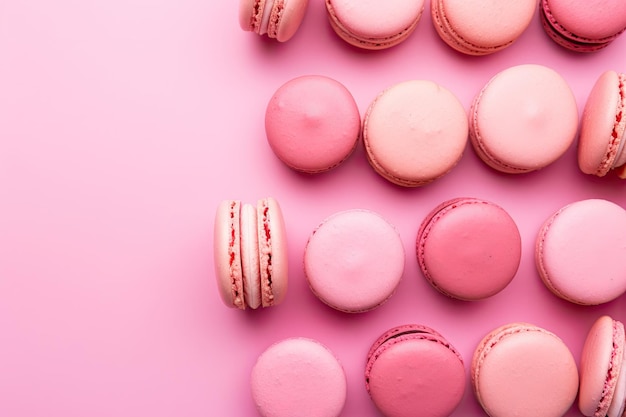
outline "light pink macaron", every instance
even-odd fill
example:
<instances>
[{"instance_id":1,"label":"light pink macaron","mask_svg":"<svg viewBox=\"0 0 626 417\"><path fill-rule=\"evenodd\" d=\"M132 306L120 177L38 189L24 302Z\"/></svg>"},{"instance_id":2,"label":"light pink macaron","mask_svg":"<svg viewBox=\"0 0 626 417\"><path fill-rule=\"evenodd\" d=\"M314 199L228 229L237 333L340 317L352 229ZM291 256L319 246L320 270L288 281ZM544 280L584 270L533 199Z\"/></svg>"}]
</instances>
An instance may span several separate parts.
<instances>
[{"instance_id":1,"label":"light pink macaron","mask_svg":"<svg viewBox=\"0 0 626 417\"><path fill-rule=\"evenodd\" d=\"M304 17L308 4L308 0L239 0L239 21L240 27L244 30L267 36L281 42L287 41L293 37L299 28Z\"/></svg>"},{"instance_id":2,"label":"light pink macaron","mask_svg":"<svg viewBox=\"0 0 626 417\"><path fill-rule=\"evenodd\" d=\"M379 175L391 182L404 187L414 187L426 185L450 172L461 158L467 145L468 133L468 124L466 111L456 96L449 90L431 81L421 80L411 80L396 84L380 93L369 106L364 118L362 134L366 152L370 164Z\"/></svg>"},{"instance_id":3,"label":"light pink macaron","mask_svg":"<svg viewBox=\"0 0 626 417\"><path fill-rule=\"evenodd\" d=\"M538 273L545 284L555 295L574 303L584 305L597 305L612 301L626 292L626 223L626 210L614 203L603 199L587 199L568 204L549 217L544 223L537 237L536 244L535 257Z\"/></svg>"},{"instance_id":4,"label":"light pink macaron","mask_svg":"<svg viewBox=\"0 0 626 417\"><path fill-rule=\"evenodd\" d=\"M324 303L343 312L356 313L368 311L378 307L392 296L403 275L405 259L403 244L397 231L390 223L377 213L368 210L354 209L336 213L327 218L314 230L307 243L304 254L304 271L312 292Z\"/></svg>"},{"instance_id":5,"label":"light pink macaron","mask_svg":"<svg viewBox=\"0 0 626 417\"><path fill-rule=\"evenodd\" d=\"M563 417L573 404L578 391L579 379L576 363L571 351L560 338L550 331L529 323L512 323L494 329L481 340L474 352L471 368L471 380L474 393L479 403L490 417L504 417L508 416L525 417Z\"/></svg>"},{"instance_id":6,"label":"light pink macaron","mask_svg":"<svg viewBox=\"0 0 626 417\"><path fill-rule=\"evenodd\" d=\"M517 225L508 213L497 204L477 198L458 198L444 202L431 211L421 224L416 241L416 250L418 263L423 274L431 285L443 294L458 299L471 301L484 299L500 292L512 281L519 267L521 256L521 238Z\"/></svg>"},{"instance_id":7,"label":"light pink macaron","mask_svg":"<svg viewBox=\"0 0 626 417\"><path fill-rule=\"evenodd\" d=\"M626 367L624 363L625 343L626 345L624 327L621 322L605 315L598 318L589 330L581 353L580 368L579 409L584 416L591 417L622 417L625 408L626 394Z\"/></svg>"},{"instance_id":8,"label":"light pink macaron","mask_svg":"<svg viewBox=\"0 0 626 417\"><path fill-rule=\"evenodd\" d=\"M327 12L331 26L338 36L353 46L373 50L385 49L396 45L406 40L415 29L421 17L424 6L424 0L325 0Z\"/></svg>"},{"instance_id":9,"label":"light pink macaron","mask_svg":"<svg viewBox=\"0 0 626 417\"><path fill-rule=\"evenodd\" d=\"M337 166L351 155L357 144L360 136L361 120L358 107L352 95L344 85L334 79L320 75L305 75L290 80L278 88L269 101L265 115L265 127L268 143L279 159L294 170L313 174L327 171Z\"/></svg>"},{"instance_id":10,"label":"light pink macaron","mask_svg":"<svg viewBox=\"0 0 626 417\"><path fill-rule=\"evenodd\" d=\"M626 30L626 3L622 0L590 0L582 1L560 0L541 0L540 8L543 26L550 38L560 45L570 50L580 52L593 52L605 48Z\"/></svg>"},{"instance_id":11,"label":"light pink macaron","mask_svg":"<svg viewBox=\"0 0 626 417\"><path fill-rule=\"evenodd\" d=\"M347 393L347 382L343 368L333 353L325 346L315 340L301 337L284 339L267 348L258 358L251 372L251 394L261 417L290 417L306 415L312 417L339 417L344 407Z\"/></svg>"},{"instance_id":12,"label":"light pink macaron","mask_svg":"<svg viewBox=\"0 0 626 417\"><path fill-rule=\"evenodd\" d=\"M366 388L373 402L385 417L446 417L452 414L459 404L464 394L466 382L465 371L461 355L447 339L430 327L414 324L395 327L387 331L374 342L368 353L365 372Z\"/></svg>"},{"instance_id":13,"label":"light pink macaron","mask_svg":"<svg viewBox=\"0 0 626 417\"><path fill-rule=\"evenodd\" d=\"M502 1L486 0L431 0L431 12L433 23L440 37L450 46L460 52L470 55L484 55L493 53L509 47L521 36L530 24L536 10L536 0L506 0Z\"/></svg>"},{"instance_id":14,"label":"light pink macaron","mask_svg":"<svg viewBox=\"0 0 626 417\"><path fill-rule=\"evenodd\" d=\"M546 167L561 157L569 148L575 139L578 128L578 108L573 92L563 77L554 70L545 66L533 64L525 64L507 68L493 77L475 97L470 113L470 140L477 154L486 164L499 171L507 173L526 173Z\"/></svg>"},{"instance_id":15,"label":"light pink macaron","mask_svg":"<svg viewBox=\"0 0 626 417\"><path fill-rule=\"evenodd\" d=\"M626 178L626 74L608 70L598 78L589 95L584 107L581 122L578 149L578 163L582 172L602 177L612 171L622 178Z\"/></svg>"}]
</instances>

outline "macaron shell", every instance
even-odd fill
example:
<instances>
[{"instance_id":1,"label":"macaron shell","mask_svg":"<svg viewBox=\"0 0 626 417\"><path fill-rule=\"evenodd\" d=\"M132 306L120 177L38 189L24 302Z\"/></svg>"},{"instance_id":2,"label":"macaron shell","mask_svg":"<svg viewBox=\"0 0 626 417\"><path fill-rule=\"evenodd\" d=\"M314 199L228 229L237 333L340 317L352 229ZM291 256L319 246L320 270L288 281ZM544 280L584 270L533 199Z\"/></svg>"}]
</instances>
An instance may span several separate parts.
<instances>
[{"instance_id":1,"label":"macaron shell","mask_svg":"<svg viewBox=\"0 0 626 417\"><path fill-rule=\"evenodd\" d=\"M569 37L583 41L607 41L612 39L626 28L626 3L622 0L590 0L582 2L574 2L570 0L543 0L543 7L555 26Z\"/></svg>"},{"instance_id":2,"label":"macaron shell","mask_svg":"<svg viewBox=\"0 0 626 417\"><path fill-rule=\"evenodd\" d=\"M256 31L260 26L261 20L265 2L270 0L240 0L239 3L238 15L240 27L246 31Z\"/></svg>"},{"instance_id":3,"label":"macaron shell","mask_svg":"<svg viewBox=\"0 0 626 417\"><path fill-rule=\"evenodd\" d=\"M241 203L236 200L224 200L219 205L216 211L214 225L214 265L217 284L219 293L225 305L241 309L245 309L245 304L243 288L243 276L241 261L240 232L240 217Z\"/></svg>"},{"instance_id":4,"label":"macaron shell","mask_svg":"<svg viewBox=\"0 0 626 417\"><path fill-rule=\"evenodd\" d=\"M243 275L243 286L245 297L245 302L248 307L255 309L261 305L261 294L258 239L257 226L257 214L256 207L250 204L243 204L241 208L241 259Z\"/></svg>"},{"instance_id":5,"label":"macaron shell","mask_svg":"<svg viewBox=\"0 0 626 417\"><path fill-rule=\"evenodd\" d=\"M308 5L308 0L274 0L278 5L275 11L277 20L273 20L277 22L275 28L271 29L269 37L274 37L280 42L285 42L292 38L300 27L305 15Z\"/></svg>"},{"instance_id":6,"label":"macaron shell","mask_svg":"<svg viewBox=\"0 0 626 417\"><path fill-rule=\"evenodd\" d=\"M280 304L286 295L288 284L288 264L286 231L282 212L278 203L274 198L270 197L257 201L257 214L261 292L262 306L266 307Z\"/></svg>"},{"instance_id":7,"label":"macaron shell","mask_svg":"<svg viewBox=\"0 0 626 417\"><path fill-rule=\"evenodd\" d=\"M620 370L613 395L613 399L607 413L607 417L622 417L626 408L626 365L624 362L624 357L621 358L622 363Z\"/></svg>"}]
</instances>

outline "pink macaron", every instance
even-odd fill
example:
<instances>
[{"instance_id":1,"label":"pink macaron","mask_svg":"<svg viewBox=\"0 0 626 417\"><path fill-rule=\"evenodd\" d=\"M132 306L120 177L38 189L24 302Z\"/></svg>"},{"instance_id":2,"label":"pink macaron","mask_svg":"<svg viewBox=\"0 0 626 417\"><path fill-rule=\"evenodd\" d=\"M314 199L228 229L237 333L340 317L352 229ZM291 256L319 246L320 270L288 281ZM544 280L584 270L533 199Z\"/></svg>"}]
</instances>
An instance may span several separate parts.
<instances>
[{"instance_id":1,"label":"pink macaron","mask_svg":"<svg viewBox=\"0 0 626 417\"><path fill-rule=\"evenodd\" d=\"M594 52L607 46L626 30L626 3L622 0L591 0L583 1L559 0L541 0L540 8L543 26L550 38L560 45L570 50L580 52Z\"/></svg>"},{"instance_id":2,"label":"pink macaron","mask_svg":"<svg viewBox=\"0 0 626 417\"><path fill-rule=\"evenodd\" d=\"M589 330L581 354L580 371L579 408L584 417L620 417L624 414L626 397L626 366L624 365L625 341L624 327L622 323L605 315L597 319Z\"/></svg>"},{"instance_id":3,"label":"pink macaron","mask_svg":"<svg viewBox=\"0 0 626 417\"><path fill-rule=\"evenodd\" d=\"M445 295L458 299L471 301L487 298L501 291L512 281L519 267L521 256L521 237L515 222L503 208L492 202L474 198L457 198L443 203L430 212L421 224L416 241L416 251L419 266L423 274L431 285Z\"/></svg>"},{"instance_id":4,"label":"pink macaron","mask_svg":"<svg viewBox=\"0 0 626 417\"><path fill-rule=\"evenodd\" d=\"M299 28L304 17L308 4L308 0L240 0L239 5L239 21L240 27L244 30L249 31L275 39L283 43L293 37Z\"/></svg>"},{"instance_id":5,"label":"pink macaron","mask_svg":"<svg viewBox=\"0 0 626 417\"><path fill-rule=\"evenodd\" d=\"M284 222L280 207L275 199L268 197L258 201L256 206L235 200L225 200L220 203L215 214L214 233L214 260L215 274L219 293L226 306L240 309L264 307L268 307L280 304L283 300L287 291L288 275L286 234Z\"/></svg>"},{"instance_id":6,"label":"pink macaron","mask_svg":"<svg viewBox=\"0 0 626 417\"><path fill-rule=\"evenodd\" d=\"M314 230L307 243L304 254L304 271L312 292L324 303L343 312L356 313L368 311L378 307L392 296L403 275L405 259L405 254L399 234L391 224L377 213L368 210L354 209L336 213L327 218Z\"/></svg>"},{"instance_id":7,"label":"pink macaron","mask_svg":"<svg viewBox=\"0 0 626 417\"><path fill-rule=\"evenodd\" d=\"M512 323L497 328L485 336L478 345L474 352L471 368L471 380L474 393L479 403L490 417L514 416L519 417L561 417L570 409L574 402L578 391L579 377L575 360L571 352L561 339L552 332L528 323Z\"/></svg>"},{"instance_id":8,"label":"pink macaron","mask_svg":"<svg viewBox=\"0 0 626 417\"><path fill-rule=\"evenodd\" d=\"M575 139L578 128L578 108L573 92L563 77L551 68L534 64L525 64L507 68L493 77L475 97L470 112L470 140L477 154L486 164L499 171L507 173L525 173L541 169L553 163L567 151Z\"/></svg>"},{"instance_id":9,"label":"pink macaron","mask_svg":"<svg viewBox=\"0 0 626 417\"><path fill-rule=\"evenodd\" d=\"M339 417L344 407L347 393L347 382L343 368L335 356L327 347L315 340L306 338L288 338L274 344L265 350L258 358L251 372L251 393L257 409L262 417L289 417L306 415L312 417Z\"/></svg>"},{"instance_id":10,"label":"pink macaron","mask_svg":"<svg viewBox=\"0 0 626 417\"><path fill-rule=\"evenodd\" d=\"M334 79L320 75L306 75L292 79L278 88L269 101L265 115L265 127L268 143L279 159L294 170L312 174L327 171L337 166L351 155L357 144L360 135L361 121L359 110L354 98L344 85Z\"/></svg>"},{"instance_id":11,"label":"pink macaron","mask_svg":"<svg viewBox=\"0 0 626 417\"><path fill-rule=\"evenodd\" d=\"M536 239L535 257L538 273L545 284L555 295L574 303L584 305L596 305L612 301L626 292L626 243L624 239L626 235L626 210L614 203L603 199L587 199L568 204L549 217L544 223Z\"/></svg>"},{"instance_id":12,"label":"pink macaron","mask_svg":"<svg viewBox=\"0 0 626 417\"><path fill-rule=\"evenodd\" d=\"M410 324L394 327L383 334L372 345L367 356L365 372L366 388L373 402L385 417L445 417L451 415L460 403L465 391L466 377L462 357L450 342L435 330L423 325Z\"/></svg>"},{"instance_id":13,"label":"pink macaron","mask_svg":"<svg viewBox=\"0 0 626 417\"><path fill-rule=\"evenodd\" d=\"M337 35L351 45L365 49L376 50L392 47L406 40L415 29L421 17L425 0L388 0L384 1L370 0L325 0L327 12L331 26Z\"/></svg>"},{"instance_id":14,"label":"pink macaron","mask_svg":"<svg viewBox=\"0 0 626 417\"><path fill-rule=\"evenodd\" d=\"M578 163L582 172L602 177L612 171L622 178L626 178L626 74L608 70L599 77L592 89L585 104L581 120L578 150Z\"/></svg>"},{"instance_id":15,"label":"pink macaron","mask_svg":"<svg viewBox=\"0 0 626 417\"><path fill-rule=\"evenodd\" d=\"M392 183L406 187L414 187L426 185L450 172L461 158L467 145L468 133L468 124L466 111L456 96L446 88L431 81L421 80L411 80L396 84L380 93L369 106L364 118L362 134L367 156L370 164L378 174Z\"/></svg>"},{"instance_id":16,"label":"pink macaron","mask_svg":"<svg viewBox=\"0 0 626 417\"><path fill-rule=\"evenodd\" d=\"M484 55L493 53L506 48L512 44L522 35L529 25L535 13L536 7L536 0L507 0L503 1L485 0L431 0L431 7L432 20L437 32L444 42L458 51L470 55Z\"/></svg>"}]
</instances>

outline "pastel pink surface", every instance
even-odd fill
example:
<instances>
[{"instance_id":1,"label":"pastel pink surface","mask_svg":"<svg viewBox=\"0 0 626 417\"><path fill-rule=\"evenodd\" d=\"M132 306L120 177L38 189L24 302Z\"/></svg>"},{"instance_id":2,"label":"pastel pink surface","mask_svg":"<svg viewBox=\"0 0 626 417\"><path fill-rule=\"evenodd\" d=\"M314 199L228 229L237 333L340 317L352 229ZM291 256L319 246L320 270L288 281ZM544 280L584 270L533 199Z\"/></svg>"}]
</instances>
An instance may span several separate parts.
<instances>
[{"instance_id":1,"label":"pastel pink surface","mask_svg":"<svg viewBox=\"0 0 626 417\"><path fill-rule=\"evenodd\" d=\"M342 367L332 352L326 347L314 340L303 338L289 338L273 344L259 356L252 370L250 383L253 398L260 415L264 417L291 417L304 414L311 417L338 417L343 409L347 392L347 381Z\"/></svg>"},{"instance_id":2,"label":"pastel pink surface","mask_svg":"<svg viewBox=\"0 0 626 417\"><path fill-rule=\"evenodd\" d=\"M396 84L381 92L370 105L364 118L363 127L363 139L369 161L372 166L381 176L398 185L412 187L425 185L447 174L460 160L466 146L468 134L468 124L465 109L458 99L447 89L433 82L424 80L411 80Z\"/></svg>"},{"instance_id":3,"label":"pastel pink surface","mask_svg":"<svg viewBox=\"0 0 626 417\"><path fill-rule=\"evenodd\" d=\"M626 233L626 210L614 203L603 199L587 199L568 204L546 220L537 237L535 255L538 272L546 286L555 294L566 300L583 305L596 305L614 300L626 291L626 243L623 238Z\"/></svg>"},{"instance_id":4,"label":"pastel pink surface","mask_svg":"<svg viewBox=\"0 0 626 417\"><path fill-rule=\"evenodd\" d=\"M570 350L558 336L540 327L523 323L513 323L495 329L480 342L474 353L471 371L471 380L476 397L490 417L497 417L514 415L520 417L559 417L564 415L571 407L576 397L579 381L576 363Z\"/></svg>"},{"instance_id":5,"label":"pastel pink surface","mask_svg":"<svg viewBox=\"0 0 626 417\"><path fill-rule=\"evenodd\" d=\"M511 281L517 272L521 257L521 237L516 224L509 214L501 207L493 203L478 199L462 198L445 202L433 210L425 219L418 233L417 242L417 258L423 274L433 286L445 295L465 300L479 300L492 296L504 289Z\"/></svg>"},{"instance_id":6,"label":"pastel pink surface","mask_svg":"<svg viewBox=\"0 0 626 417\"><path fill-rule=\"evenodd\" d=\"M500 72L490 80L475 98L470 113L470 136L472 145L483 161L495 169L508 173L525 173L543 168L553 163L565 153L574 141L578 128L578 111L576 101L571 89L563 77L551 68L534 64L525 64L508 68Z\"/></svg>"},{"instance_id":7,"label":"pastel pink surface","mask_svg":"<svg viewBox=\"0 0 626 417\"><path fill-rule=\"evenodd\" d=\"M336 309L347 312L362 312L371 310L382 304L393 294L401 279L404 270L405 254L401 239L394 227L376 213L363 210L349 210L334 214L326 219L318 226L310 237L306 246L304 256L304 268L306 277L312 290L323 302Z\"/></svg>"},{"instance_id":8,"label":"pastel pink surface","mask_svg":"<svg viewBox=\"0 0 626 417\"><path fill-rule=\"evenodd\" d=\"M268 104L265 115L265 128L268 142L275 154L287 165L294 169L309 173L316 173L326 171L335 167L345 160L354 150L360 135L361 123L359 110L353 97L344 85L329 77L317 75L299 76L287 82L277 89Z\"/></svg>"},{"instance_id":9,"label":"pastel pink surface","mask_svg":"<svg viewBox=\"0 0 626 417\"><path fill-rule=\"evenodd\" d=\"M367 388L372 400L385 417L445 417L451 415L460 402L465 390L465 373L462 358L453 346L439 333L425 326L413 325L405 325L391 329L381 336L372 346L368 355L365 375Z\"/></svg>"}]
</instances>

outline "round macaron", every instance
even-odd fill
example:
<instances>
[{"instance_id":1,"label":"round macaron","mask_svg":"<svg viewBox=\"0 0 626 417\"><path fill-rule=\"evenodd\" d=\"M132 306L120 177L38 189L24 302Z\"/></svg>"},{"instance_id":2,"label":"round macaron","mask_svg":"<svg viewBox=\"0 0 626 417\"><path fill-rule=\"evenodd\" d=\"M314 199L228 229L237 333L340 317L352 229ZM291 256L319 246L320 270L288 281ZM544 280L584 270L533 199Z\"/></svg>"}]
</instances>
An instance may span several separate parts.
<instances>
[{"instance_id":1,"label":"round macaron","mask_svg":"<svg viewBox=\"0 0 626 417\"><path fill-rule=\"evenodd\" d=\"M214 258L215 274L219 293L224 303L229 307L241 309L273 306L282 303L287 290L288 274L286 233L283 217L280 207L275 199L268 197L258 201L256 206L235 200L225 200L220 203L215 214L214 231Z\"/></svg>"},{"instance_id":2,"label":"round macaron","mask_svg":"<svg viewBox=\"0 0 626 417\"><path fill-rule=\"evenodd\" d=\"M431 81L419 80L412 80L396 84L380 93L369 106L363 121L363 139L368 160L377 173L389 181L401 186L413 187L426 185L451 171L461 158L466 147L468 135L468 124L466 111L456 96L447 89Z\"/></svg>"},{"instance_id":3,"label":"round macaron","mask_svg":"<svg viewBox=\"0 0 626 417\"><path fill-rule=\"evenodd\" d=\"M438 34L448 45L460 52L470 55L485 55L499 51L509 46L522 35L529 25L534 15L536 8L536 0L507 0L503 1L485 0L431 0L431 12L433 23Z\"/></svg>"},{"instance_id":4,"label":"round macaron","mask_svg":"<svg viewBox=\"0 0 626 417\"><path fill-rule=\"evenodd\" d=\"M471 301L487 298L501 291L512 281L519 267L521 256L521 237L515 222L504 209L492 202L474 198L459 198L444 202L429 213L422 223L417 236L416 247L418 263L423 274L431 285L445 295L458 299Z\"/></svg>"},{"instance_id":5,"label":"round macaron","mask_svg":"<svg viewBox=\"0 0 626 417\"><path fill-rule=\"evenodd\" d=\"M578 2L569 0L541 0L540 7L543 27L550 38L560 45L570 50L581 52L594 52L607 46L626 30L626 3L622 0L590 0Z\"/></svg>"},{"instance_id":6,"label":"round macaron","mask_svg":"<svg viewBox=\"0 0 626 417\"><path fill-rule=\"evenodd\" d=\"M513 323L495 329L482 339L474 353L471 368L471 382L477 400L490 417L514 416L519 417L561 417L570 409L577 395L579 379L576 363L570 351L561 339L554 334L535 325L524 323Z\"/></svg>"},{"instance_id":7,"label":"round macaron","mask_svg":"<svg viewBox=\"0 0 626 417\"><path fill-rule=\"evenodd\" d=\"M626 366L624 366L625 340L624 325L608 316L602 316L595 321L590 329L586 338L581 355L580 370L579 409L584 416L591 417L620 417L624 414L626 395Z\"/></svg>"},{"instance_id":8,"label":"round macaron","mask_svg":"<svg viewBox=\"0 0 626 417\"><path fill-rule=\"evenodd\" d=\"M582 113L578 149L578 163L582 172L602 177L613 170L622 178L626 178L626 74L608 70L598 78L589 95Z\"/></svg>"},{"instance_id":9,"label":"round macaron","mask_svg":"<svg viewBox=\"0 0 626 417\"><path fill-rule=\"evenodd\" d=\"M387 331L375 341L368 353L365 371L366 388L373 402L385 417L445 417L451 415L460 402L464 394L466 381L465 371L461 355L441 334L426 326L412 324L395 327Z\"/></svg>"},{"instance_id":10,"label":"round macaron","mask_svg":"<svg viewBox=\"0 0 626 417\"><path fill-rule=\"evenodd\" d=\"M574 141L578 128L578 108L573 92L562 76L552 69L537 64L525 64L507 68L492 78L474 99L470 112L470 140L477 154L486 164L499 171L507 173L525 173L543 168L554 162L563 155Z\"/></svg>"},{"instance_id":11,"label":"round macaron","mask_svg":"<svg viewBox=\"0 0 626 417\"><path fill-rule=\"evenodd\" d=\"M361 123L359 110L353 97L344 85L337 81L328 77L319 75L307 75L295 78L282 85L274 94L270 100L265 113L265 127L268 143L278 158L291 168L306 173L317 173L327 171L335 167L348 158L355 148L360 135Z\"/></svg>"},{"instance_id":12,"label":"round macaron","mask_svg":"<svg viewBox=\"0 0 626 417\"><path fill-rule=\"evenodd\" d=\"M330 350L315 340L304 338L289 338L276 343L268 348L258 357L251 374L251 392L258 411L262 417L289 417L305 415L312 417L339 417L344 406L347 393L347 384L345 374L341 365Z\"/></svg>"},{"instance_id":13,"label":"round macaron","mask_svg":"<svg viewBox=\"0 0 626 417\"><path fill-rule=\"evenodd\" d=\"M555 295L574 303L584 305L597 305L611 301L626 292L626 214L626 210L614 203L603 199L589 199L575 202L563 207L546 220L537 236L535 257L538 273L545 284Z\"/></svg>"},{"instance_id":14,"label":"round macaron","mask_svg":"<svg viewBox=\"0 0 626 417\"><path fill-rule=\"evenodd\" d=\"M421 17L424 6L424 0L325 0L327 12L331 26L338 36L350 44L357 47L374 50L389 48L403 42L413 32Z\"/></svg>"},{"instance_id":15,"label":"round macaron","mask_svg":"<svg viewBox=\"0 0 626 417\"><path fill-rule=\"evenodd\" d=\"M280 42L284 42L292 38L300 26L305 14L307 8L308 0L239 0L239 23L241 28L247 31L251 31L260 35L266 35L270 38L274 38Z\"/></svg>"},{"instance_id":16,"label":"round macaron","mask_svg":"<svg viewBox=\"0 0 626 417\"><path fill-rule=\"evenodd\" d=\"M312 292L323 302L340 311L354 313L369 311L379 306L392 296L403 275L405 259L405 254L400 236L394 227L378 214L367 210L354 209L340 212L328 217L314 230L307 243L304 254L304 271Z\"/></svg>"}]
</instances>

